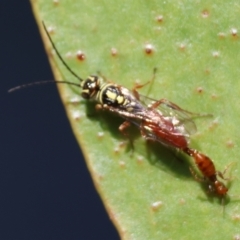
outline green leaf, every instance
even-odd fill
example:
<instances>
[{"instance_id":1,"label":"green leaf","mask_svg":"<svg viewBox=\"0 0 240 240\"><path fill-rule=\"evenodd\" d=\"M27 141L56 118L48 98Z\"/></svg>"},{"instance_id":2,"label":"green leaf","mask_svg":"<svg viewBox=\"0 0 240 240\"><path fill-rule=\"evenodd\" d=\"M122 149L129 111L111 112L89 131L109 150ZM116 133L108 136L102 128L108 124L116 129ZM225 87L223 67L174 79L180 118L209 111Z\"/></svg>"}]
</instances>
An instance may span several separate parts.
<instances>
[{"instance_id":1,"label":"green leaf","mask_svg":"<svg viewBox=\"0 0 240 240\"><path fill-rule=\"evenodd\" d=\"M56 79L77 82L56 57L53 60L52 48L43 30L41 21L44 20L58 49L71 68L83 78L98 71L109 80L131 89L137 79L143 84L152 78L154 67L159 69L151 88L145 87L139 92L155 99L165 98L190 111L201 113L210 113L214 115L213 119L203 118L196 120L198 127L198 133L192 137L191 145L212 158L218 170L223 170L225 166L233 162L237 163L239 155L240 135L239 123L240 115L240 105L238 101L240 89L240 74L239 61L240 57L239 26L239 2L235 0L226 1L220 0L213 3L206 1L140 1L128 1L124 0L108 1L85 0L51 1L41 0L31 1L50 59ZM59 85L59 90L74 132L83 152L96 187L111 218L123 239L239 239L240 213L239 204L240 184L237 178L239 171L238 163L231 168L232 182L229 192L230 200L225 202L225 215L219 198L210 197L206 194L207 186L197 183L188 170L193 164L192 160L179 153L174 153L157 143L147 143L140 135L139 130L132 128L129 133L134 140L135 149L132 153L128 139L118 132L118 127L124 120L107 112L97 112L94 107L94 103L87 102L80 97L80 89L66 85ZM86 58L82 61L77 59L76 51L82 51ZM146 54L146 46L152 46L152 54ZM113 55L113 49L117 49L117 55Z\"/></svg>"}]
</instances>

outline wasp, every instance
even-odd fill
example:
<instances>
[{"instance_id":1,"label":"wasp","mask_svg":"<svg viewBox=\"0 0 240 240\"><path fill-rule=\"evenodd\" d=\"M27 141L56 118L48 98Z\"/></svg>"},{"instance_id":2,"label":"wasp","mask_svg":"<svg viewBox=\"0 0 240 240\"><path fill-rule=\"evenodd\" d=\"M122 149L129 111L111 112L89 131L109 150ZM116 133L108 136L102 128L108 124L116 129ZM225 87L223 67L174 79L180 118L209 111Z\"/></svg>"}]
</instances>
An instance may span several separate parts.
<instances>
[{"instance_id":1,"label":"wasp","mask_svg":"<svg viewBox=\"0 0 240 240\"><path fill-rule=\"evenodd\" d=\"M44 81L31 83L15 87L8 91L11 92L26 87L37 84L47 83L51 82L59 84L66 84L76 86L81 88L81 96L85 99L97 102L97 107L109 111L118 115L126 120L119 126L119 130L122 132L132 124L138 127L142 136L147 140L157 141L168 147L180 150L193 158L196 165L207 182L210 191L215 193L219 196L222 197L226 196L228 189L222 182L218 180L218 176L224 179L223 174L217 171L212 160L210 158L196 150L189 147L190 141L190 136L196 132L196 126L193 119L200 115L184 110L177 105L165 99L162 99L157 101L141 95L135 90L144 86L146 84L137 86L131 91L123 86L113 83L105 81L103 77L95 75L91 75L85 80L78 76L66 63L58 51L43 21L44 29L58 57L70 73L78 79L80 83L76 83L67 81ZM150 100L151 104L147 104Z\"/></svg>"}]
</instances>

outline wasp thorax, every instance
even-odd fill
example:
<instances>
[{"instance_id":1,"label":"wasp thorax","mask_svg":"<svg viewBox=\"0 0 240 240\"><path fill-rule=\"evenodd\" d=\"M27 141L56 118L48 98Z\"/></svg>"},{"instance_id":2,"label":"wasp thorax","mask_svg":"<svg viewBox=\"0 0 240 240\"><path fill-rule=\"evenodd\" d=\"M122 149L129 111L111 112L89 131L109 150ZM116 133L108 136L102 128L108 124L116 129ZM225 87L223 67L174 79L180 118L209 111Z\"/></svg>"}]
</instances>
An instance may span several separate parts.
<instances>
[{"instance_id":1,"label":"wasp thorax","mask_svg":"<svg viewBox=\"0 0 240 240\"><path fill-rule=\"evenodd\" d=\"M82 91L81 96L86 99L90 99L94 97L97 93L99 91L101 82L99 77L94 75L92 75L87 78L87 79L83 81L81 85L82 89Z\"/></svg>"}]
</instances>

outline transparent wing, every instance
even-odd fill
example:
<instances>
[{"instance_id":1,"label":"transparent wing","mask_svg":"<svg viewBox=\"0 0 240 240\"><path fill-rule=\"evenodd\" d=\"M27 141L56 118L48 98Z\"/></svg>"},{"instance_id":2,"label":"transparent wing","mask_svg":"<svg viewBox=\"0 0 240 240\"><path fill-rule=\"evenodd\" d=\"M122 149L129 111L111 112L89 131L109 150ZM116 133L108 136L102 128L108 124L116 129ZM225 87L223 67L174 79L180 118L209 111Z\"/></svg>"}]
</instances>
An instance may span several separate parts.
<instances>
[{"instance_id":1,"label":"transparent wing","mask_svg":"<svg viewBox=\"0 0 240 240\"><path fill-rule=\"evenodd\" d=\"M156 110L160 112L163 116L165 118L172 122L174 126L178 129L180 133L186 136L188 136L193 135L198 130L194 121L195 118L211 116L210 114L201 114L195 113L185 110L181 108L177 105L165 99L162 99L158 101L154 99L141 95L139 95L140 100L143 104L149 108L155 109Z\"/></svg>"}]
</instances>

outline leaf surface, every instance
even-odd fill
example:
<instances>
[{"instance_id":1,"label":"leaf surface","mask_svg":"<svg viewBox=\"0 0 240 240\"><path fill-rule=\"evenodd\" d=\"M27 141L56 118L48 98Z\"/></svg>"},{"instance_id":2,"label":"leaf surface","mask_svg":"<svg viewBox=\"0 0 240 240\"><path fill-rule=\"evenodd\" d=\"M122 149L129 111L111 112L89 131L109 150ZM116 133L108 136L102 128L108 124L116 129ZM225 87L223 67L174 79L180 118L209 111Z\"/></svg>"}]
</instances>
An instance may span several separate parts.
<instances>
[{"instance_id":1,"label":"leaf surface","mask_svg":"<svg viewBox=\"0 0 240 240\"><path fill-rule=\"evenodd\" d=\"M159 68L154 83L140 90L141 93L155 99L165 98L190 111L201 113L210 113L214 115L213 119L203 118L196 120L199 132L192 137L191 146L203 152L212 158L218 170L223 170L225 166L232 162L238 162L240 141L239 134L240 106L238 100L240 89L239 73L240 46L238 29L240 3L235 0L227 1L220 0L213 3L206 1L135 1L117 0L113 2L101 0L31 1L56 79L77 82L56 57L42 27L41 21L44 20L59 51L71 68L82 78L100 71L105 78L131 89L136 81L144 83L152 78L154 67ZM76 138L83 152L96 187L111 218L123 239L220 239L236 239L239 234L239 206L240 184L237 178L239 171L238 163L230 171L233 178L229 193L232 197L226 203L224 216L220 200L206 195L206 187L195 181L189 171L189 167L193 164L190 159L179 153L173 152L156 143L148 143L141 137L138 129L132 128L128 132L134 140L134 151L132 152L128 140L117 130L123 119L106 112L96 112L94 103L84 101L80 95L81 89L72 86L60 85L58 87ZM85 55L84 61L77 59L76 54L79 50ZM147 50L153 52L147 55Z\"/></svg>"}]
</instances>

